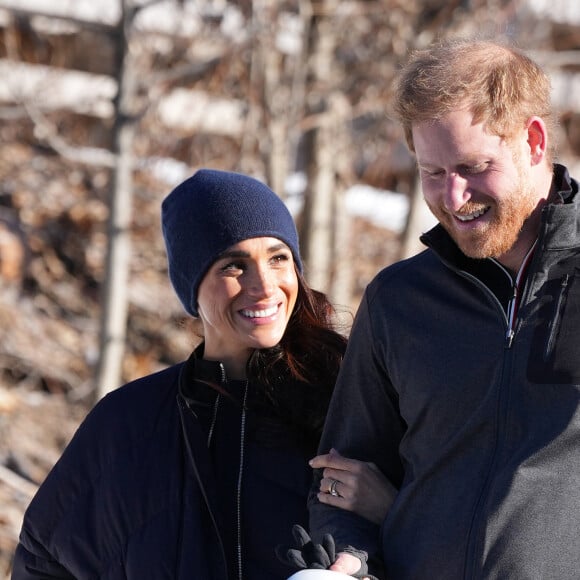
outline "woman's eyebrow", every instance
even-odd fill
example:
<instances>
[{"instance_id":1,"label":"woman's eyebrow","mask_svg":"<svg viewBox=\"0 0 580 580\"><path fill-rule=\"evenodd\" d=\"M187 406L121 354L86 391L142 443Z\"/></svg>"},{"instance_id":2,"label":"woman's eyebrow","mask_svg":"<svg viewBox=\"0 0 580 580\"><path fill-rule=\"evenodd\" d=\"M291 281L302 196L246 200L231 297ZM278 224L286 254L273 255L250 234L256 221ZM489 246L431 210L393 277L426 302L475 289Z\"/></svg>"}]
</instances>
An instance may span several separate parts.
<instances>
[{"instance_id":1,"label":"woman's eyebrow","mask_svg":"<svg viewBox=\"0 0 580 580\"><path fill-rule=\"evenodd\" d=\"M244 258L250 257L250 255L247 251L237 250L226 250L219 255L217 259L232 258Z\"/></svg>"},{"instance_id":2,"label":"woman's eyebrow","mask_svg":"<svg viewBox=\"0 0 580 580\"><path fill-rule=\"evenodd\" d=\"M250 253L246 251L240 250L226 250L219 255L217 259L234 258L247 258L251 257ZM288 247L285 243L281 242L271 246L266 250L270 253L274 253L284 249L288 249Z\"/></svg>"},{"instance_id":3,"label":"woman's eyebrow","mask_svg":"<svg viewBox=\"0 0 580 580\"><path fill-rule=\"evenodd\" d=\"M287 245L285 243L281 242L279 243L269 247L268 250L271 253L277 252L277 251L285 249L289 249Z\"/></svg>"}]
</instances>

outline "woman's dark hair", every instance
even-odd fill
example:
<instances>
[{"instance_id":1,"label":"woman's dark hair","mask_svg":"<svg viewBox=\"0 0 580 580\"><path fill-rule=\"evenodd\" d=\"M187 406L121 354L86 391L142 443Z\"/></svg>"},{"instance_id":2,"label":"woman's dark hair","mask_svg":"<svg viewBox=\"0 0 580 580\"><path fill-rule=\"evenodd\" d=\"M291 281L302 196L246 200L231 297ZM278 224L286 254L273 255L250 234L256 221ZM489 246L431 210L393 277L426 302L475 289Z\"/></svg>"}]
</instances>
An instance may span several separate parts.
<instances>
[{"instance_id":1,"label":"woman's dark hair","mask_svg":"<svg viewBox=\"0 0 580 580\"><path fill-rule=\"evenodd\" d=\"M347 342L346 337L338 332L335 327L336 311L324 293L315 290L309 287L301 273L297 271L298 283L298 291L296 303L285 332L279 344L272 348L257 350L248 362L248 376L257 380L264 385L272 386L281 378L281 374L301 382L321 385L334 384Z\"/></svg>"},{"instance_id":2,"label":"woman's dark hair","mask_svg":"<svg viewBox=\"0 0 580 580\"><path fill-rule=\"evenodd\" d=\"M347 342L346 337L335 329L336 312L326 295L309 287L298 271L298 294L295 306L282 339L275 347L255 351L248 362L247 377L260 386L260 397L276 415L288 425L298 445L308 457L315 453L320 439L327 411Z\"/></svg>"}]
</instances>

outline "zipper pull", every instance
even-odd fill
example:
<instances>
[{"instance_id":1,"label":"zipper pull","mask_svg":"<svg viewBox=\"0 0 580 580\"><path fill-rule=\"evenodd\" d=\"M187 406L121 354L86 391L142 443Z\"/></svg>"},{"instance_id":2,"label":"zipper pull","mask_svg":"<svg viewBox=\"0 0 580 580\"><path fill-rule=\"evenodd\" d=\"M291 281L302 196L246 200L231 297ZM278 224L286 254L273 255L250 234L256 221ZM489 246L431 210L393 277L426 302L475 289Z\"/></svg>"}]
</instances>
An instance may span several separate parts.
<instances>
[{"instance_id":1,"label":"zipper pull","mask_svg":"<svg viewBox=\"0 0 580 580\"><path fill-rule=\"evenodd\" d=\"M510 327L506 333L506 349L510 349L512 345L513 339L515 335L515 334L514 330Z\"/></svg>"},{"instance_id":2,"label":"zipper pull","mask_svg":"<svg viewBox=\"0 0 580 580\"><path fill-rule=\"evenodd\" d=\"M512 348L511 347L513 340L515 334L514 329L518 296L518 286L517 281L513 286L513 293L508 305L507 313L508 321L508 329L506 333L506 349Z\"/></svg>"}]
</instances>

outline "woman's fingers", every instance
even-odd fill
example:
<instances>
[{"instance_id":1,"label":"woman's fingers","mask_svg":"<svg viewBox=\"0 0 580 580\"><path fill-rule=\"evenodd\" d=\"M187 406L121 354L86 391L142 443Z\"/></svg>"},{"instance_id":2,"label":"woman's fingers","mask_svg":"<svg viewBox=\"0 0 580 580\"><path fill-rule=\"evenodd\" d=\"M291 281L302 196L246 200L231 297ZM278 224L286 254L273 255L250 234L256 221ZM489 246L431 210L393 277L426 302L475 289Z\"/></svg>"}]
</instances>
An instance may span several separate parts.
<instances>
[{"instance_id":1,"label":"woman's fingers","mask_svg":"<svg viewBox=\"0 0 580 580\"><path fill-rule=\"evenodd\" d=\"M344 481L342 481L336 477L323 477L320 482L319 489L321 493L330 495L334 497L345 497L345 495L348 495L349 485Z\"/></svg>"},{"instance_id":2,"label":"woman's fingers","mask_svg":"<svg viewBox=\"0 0 580 580\"><path fill-rule=\"evenodd\" d=\"M332 450L327 454L319 455L310 460L310 467L321 469L328 468L343 471L352 471L356 472L364 462L343 457L336 450Z\"/></svg>"},{"instance_id":3,"label":"woman's fingers","mask_svg":"<svg viewBox=\"0 0 580 580\"><path fill-rule=\"evenodd\" d=\"M317 456L310 461L311 466L322 470L322 477L319 486L318 500L322 503L330 505L354 512L376 523L380 523L385 516L396 495L396 489L377 467L374 463L360 461L343 457L332 449L330 453Z\"/></svg>"}]
</instances>

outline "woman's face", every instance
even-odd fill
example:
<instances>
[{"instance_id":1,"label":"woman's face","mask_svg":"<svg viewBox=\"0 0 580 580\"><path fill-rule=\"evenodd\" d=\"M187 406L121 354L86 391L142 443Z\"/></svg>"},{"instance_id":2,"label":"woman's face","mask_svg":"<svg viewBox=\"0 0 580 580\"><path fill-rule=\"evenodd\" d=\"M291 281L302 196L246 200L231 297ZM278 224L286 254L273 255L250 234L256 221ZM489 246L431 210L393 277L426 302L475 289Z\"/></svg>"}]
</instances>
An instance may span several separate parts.
<instances>
[{"instance_id":1,"label":"woman's face","mask_svg":"<svg viewBox=\"0 0 580 580\"><path fill-rule=\"evenodd\" d=\"M281 340L296 302L298 291L298 280L292 253L288 246L276 238L260 237L245 240L228 248L213 264L201 282L198 293L198 312L203 325L205 342L204 358L224 361L227 370L228 362L245 369L246 361L253 350L275 346Z\"/></svg>"}]
</instances>

